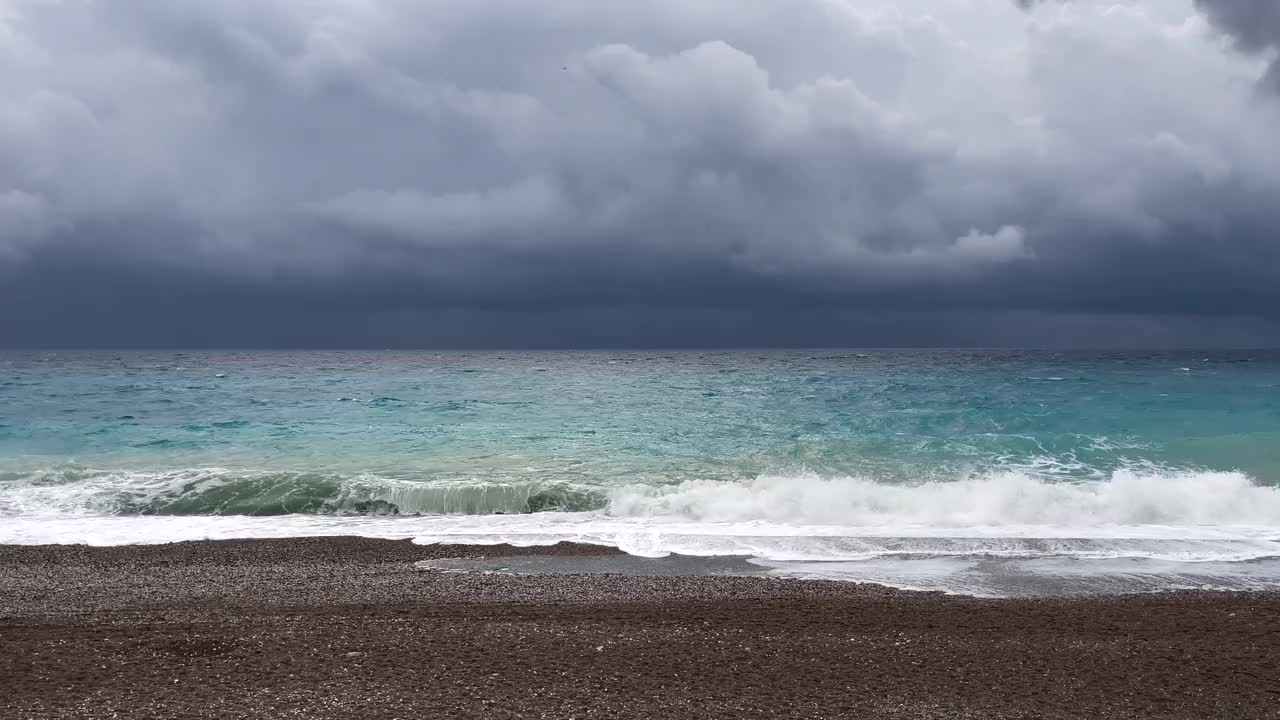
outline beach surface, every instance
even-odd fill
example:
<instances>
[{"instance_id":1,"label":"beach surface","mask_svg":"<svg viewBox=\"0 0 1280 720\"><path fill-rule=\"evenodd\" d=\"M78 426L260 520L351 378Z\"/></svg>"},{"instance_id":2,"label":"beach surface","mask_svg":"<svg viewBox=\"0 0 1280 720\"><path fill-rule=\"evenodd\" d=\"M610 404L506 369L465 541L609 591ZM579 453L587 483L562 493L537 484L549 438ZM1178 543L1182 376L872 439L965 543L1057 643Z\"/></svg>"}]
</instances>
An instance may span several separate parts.
<instances>
[{"instance_id":1,"label":"beach surface","mask_svg":"<svg viewBox=\"0 0 1280 720\"><path fill-rule=\"evenodd\" d=\"M1280 594L1183 592L1145 595L992 600L912 592L848 583L723 576L519 575L439 570L430 565L443 558L613 553L605 548L566 545L538 548L418 545L347 537L93 548L82 546L0 546L0 718L32 718L956 718L1280 718Z\"/></svg>"}]
</instances>

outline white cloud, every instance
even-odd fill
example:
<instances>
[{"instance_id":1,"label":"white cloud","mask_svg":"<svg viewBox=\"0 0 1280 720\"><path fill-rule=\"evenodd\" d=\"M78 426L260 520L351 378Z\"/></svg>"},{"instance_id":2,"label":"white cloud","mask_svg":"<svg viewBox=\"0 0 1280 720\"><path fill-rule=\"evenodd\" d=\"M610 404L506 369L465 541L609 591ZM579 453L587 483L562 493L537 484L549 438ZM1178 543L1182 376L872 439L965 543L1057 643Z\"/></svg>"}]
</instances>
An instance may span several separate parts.
<instances>
[{"instance_id":1,"label":"white cloud","mask_svg":"<svg viewBox=\"0 0 1280 720\"><path fill-rule=\"evenodd\" d=\"M1005 226L990 234L982 233L973 228L965 235L956 239L955 243L944 250L946 254L982 262L1004 262L1012 260L1032 258L1033 254L1025 244L1026 235L1024 229L1016 226Z\"/></svg>"}]
</instances>

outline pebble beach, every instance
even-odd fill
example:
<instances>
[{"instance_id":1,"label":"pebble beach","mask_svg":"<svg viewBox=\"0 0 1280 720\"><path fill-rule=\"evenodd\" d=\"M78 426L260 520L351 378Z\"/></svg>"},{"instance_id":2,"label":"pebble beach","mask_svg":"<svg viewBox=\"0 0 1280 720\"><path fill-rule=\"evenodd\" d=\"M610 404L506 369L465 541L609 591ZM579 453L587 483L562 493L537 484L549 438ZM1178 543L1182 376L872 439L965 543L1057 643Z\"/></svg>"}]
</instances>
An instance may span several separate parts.
<instances>
[{"instance_id":1,"label":"pebble beach","mask_svg":"<svg viewBox=\"0 0 1280 720\"><path fill-rule=\"evenodd\" d=\"M626 577L615 575L515 575L434 570L424 561L552 553L566 555L613 553L611 549L565 544L548 548L440 546L351 538L184 543L159 546L0 546L0 716L7 718L368 718L1280 718L1280 597L1274 594L1173 592L1142 595L997 600L903 591L862 584L750 577Z\"/></svg>"}]
</instances>

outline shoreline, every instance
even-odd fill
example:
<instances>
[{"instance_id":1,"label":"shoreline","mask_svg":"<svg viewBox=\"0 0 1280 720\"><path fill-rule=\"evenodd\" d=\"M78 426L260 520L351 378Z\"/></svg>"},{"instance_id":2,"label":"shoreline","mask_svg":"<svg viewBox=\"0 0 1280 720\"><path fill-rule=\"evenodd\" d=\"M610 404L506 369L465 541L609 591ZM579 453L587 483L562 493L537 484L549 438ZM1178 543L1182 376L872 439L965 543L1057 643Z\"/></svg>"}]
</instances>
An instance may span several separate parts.
<instances>
[{"instance_id":1,"label":"shoreline","mask_svg":"<svg viewBox=\"0 0 1280 720\"><path fill-rule=\"evenodd\" d=\"M0 716L19 718L177 717L187 718L604 717L914 718L1019 717L1140 718L1280 718L1280 593L1169 592L1159 594L1017 599L982 599L840 582L732 576L518 575L424 569L415 562L455 558L620 554L606 546L422 546L403 541L351 538L305 538L100 547L60 545L0 547Z\"/></svg>"}]
</instances>

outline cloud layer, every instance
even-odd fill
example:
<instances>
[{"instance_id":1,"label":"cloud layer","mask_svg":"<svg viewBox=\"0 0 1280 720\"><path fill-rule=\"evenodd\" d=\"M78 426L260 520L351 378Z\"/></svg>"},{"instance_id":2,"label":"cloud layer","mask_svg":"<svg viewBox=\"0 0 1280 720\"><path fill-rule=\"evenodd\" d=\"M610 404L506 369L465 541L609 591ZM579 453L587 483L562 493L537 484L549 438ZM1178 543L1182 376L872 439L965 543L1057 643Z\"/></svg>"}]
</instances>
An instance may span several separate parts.
<instances>
[{"instance_id":1,"label":"cloud layer","mask_svg":"<svg viewBox=\"0 0 1280 720\"><path fill-rule=\"evenodd\" d=\"M1275 77L1276 5L1268 2L1054 3L1023 14L1006 0L726 0L611 3L577 0L470 3L316 0L196 1L0 0L0 269L0 344L166 345L1017 344L1269 344L1280 340L1280 140L1280 96L1257 90Z\"/></svg>"}]
</instances>

